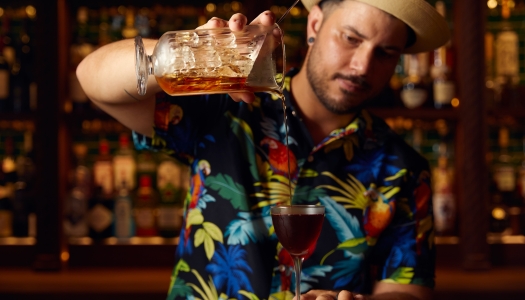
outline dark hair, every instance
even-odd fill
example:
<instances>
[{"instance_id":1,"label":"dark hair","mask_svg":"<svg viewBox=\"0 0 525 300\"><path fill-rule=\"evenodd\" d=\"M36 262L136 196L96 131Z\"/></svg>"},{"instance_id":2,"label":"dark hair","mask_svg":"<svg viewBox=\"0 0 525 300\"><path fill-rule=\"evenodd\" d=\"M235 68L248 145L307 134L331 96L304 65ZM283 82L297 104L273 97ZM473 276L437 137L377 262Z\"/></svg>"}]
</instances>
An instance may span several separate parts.
<instances>
[{"instance_id":1,"label":"dark hair","mask_svg":"<svg viewBox=\"0 0 525 300\"><path fill-rule=\"evenodd\" d=\"M405 49L413 45L416 41L416 35L414 30L409 26L405 23L407 30L407 40L405 45ZM346 0L321 0L318 4L318 6L322 9L324 8L327 3L337 5ZM396 17L387 12L384 13L386 13L390 16L397 19Z\"/></svg>"}]
</instances>

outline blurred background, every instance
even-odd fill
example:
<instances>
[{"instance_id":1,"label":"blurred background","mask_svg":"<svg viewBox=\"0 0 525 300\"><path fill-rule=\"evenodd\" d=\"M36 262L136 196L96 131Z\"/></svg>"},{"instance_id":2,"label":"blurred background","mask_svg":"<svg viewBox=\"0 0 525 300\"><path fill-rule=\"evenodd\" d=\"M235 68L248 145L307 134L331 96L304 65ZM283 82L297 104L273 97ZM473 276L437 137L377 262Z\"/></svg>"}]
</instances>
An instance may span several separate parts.
<instances>
[{"instance_id":1,"label":"blurred background","mask_svg":"<svg viewBox=\"0 0 525 300\"><path fill-rule=\"evenodd\" d=\"M228 19L233 13L242 12L250 19L269 8L279 17L293 0L225 1L49 0L45 1L1 0L0 5L0 213L0 299L164 299L168 288L181 224L183 199L188 187L188 168L167 156L152 152L135 150L130 131L94 106L83 92L75 75L76 66L86 55L107 43L137 36L159 38L165 31L196 28L213 16ZM525 299L525 0L429 0L447 19L453 38L447 45L432 52L402 56L389 85L375 102L372 112L386 119L389 125L430 161L432 167L437 256L436 299ZM300 2L283 22L288 68L300 67L306 48L305 27L307 12Z\"/></svg>"}]
</instances>

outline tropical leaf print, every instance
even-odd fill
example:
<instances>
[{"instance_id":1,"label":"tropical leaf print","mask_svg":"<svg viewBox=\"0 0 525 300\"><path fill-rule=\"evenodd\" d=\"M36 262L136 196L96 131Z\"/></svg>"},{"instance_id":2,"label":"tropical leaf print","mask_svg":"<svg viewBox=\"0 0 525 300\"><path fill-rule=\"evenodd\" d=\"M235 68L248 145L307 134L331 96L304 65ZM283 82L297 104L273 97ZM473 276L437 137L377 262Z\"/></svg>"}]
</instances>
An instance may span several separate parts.
<instances>
[{"instance_id":1,"label":"tropical leaf print","mask_svg":"<svg viewBox=\"0 0 525 300\"><path fill-rule=\"evenodd\" d=\"M247 275L253 272L246 260L246 251L239 245L234 245L227 248L224 244L218 244L218 248L209 264L207 265L206 270L210 273L213 280L214 286L223 291L230 297L240 298L239 291L243 290L249 292L253 292L253 289Z\"/></svg>"},{"instance_id":2,"label":"tropical leaf print","mask_svg":"<svg viewBox=\"0 0 525 300\"><path fill-rule=\"evenodd\" d=\"M325 206L326 211L325 218L335 230L338 240L343 242L339 244L336 248L326 254L322 259L320 263L323 264L326 259L337 250L347 250L351 253L361 253L366 249L367 245L362 241L367 241L361 229L359 220L348 212L344 207L334 202L329 196L319 198L321 204Z\"/></svg>"},{"instance_id":3,"label":"tropical leaf print","mask_svg":"<svg viewBox=\"0 0 525 300\"><path fill-rule=\"evenodd\" d=\"M172 300L178 297L182 297L186 298L192 294L192 290L190 286L186 285L185 281L179 278L174 279L174 284L170 287L169 292L170 290L167 300Z\"/></svg>"},{"instance_id":4,"label":"tropical leaf print","mask_svg":"<svg viewBox=\"0 0 525 300\"><path fill-rule=\"evenodd\" d=\"M399 173L400 169L395 164L398 159L398 157L394 155L387 155L384 148L378 148L373 150L361 151L355 152L354 159L344 170L354 175L360 182L376 182L382 178L385 180L380 184L384 184L397 178L396 176L403 175Z\"/></svg>"},{"instance_id":5,"label":"tropical leaf print","mask_svg":"<svg viewBox=\"0 0 525 300\"><path fill-rule=\"evenodd\" d=\"M272 300L293 300L293 299L295 295L290 291L278 291L280 292L273 293L271 294L269 299Z\"/></svg>"},{"instance_id":6,"label":"tropical leaf print","mask_svg":"<svg viewBox=\"0 0 525 300\"><path fill-rule=\"evenodd\" d=\"M300 186L295 189L294 188L293 195L294 203L298 204L300 203L304 203L315 204L319 202L319 198L322 197L326 196L326 192L325 191L321 189L317 189L310 186Z\"/></svg>"},{"instance_id":7,"label":"tropical leaf print","mask_svg":"<svg viewBox=\"0 0 525 300\"><path fill-rule=\"evenodd\" d=\"M238 292L240 293L239 294L244 296L249 300L259 300L259 298L253 293L242 290Z\"/></svg>"},{"instance_id":8,"label":"tropical leaf print","mask_svg":"<svg viewBox=\"0 0 525 300\"><path fill-rule=\"evenodd\" d=\"M396 270L390 277L390 278L382 280L382 282L395 283L406 284L410 284L414 275L414 269L411 267L401 267Z\"/></svg>"},{"instance_id":9,"label":"tropical leaf print","mask_svg":"<svg viewBox=\"0 0 525 300\"><path fill-rule=\"evenodd\" d=\"M232 245L238 245L236 244L246 245L252 242L256 242L264 240L268 235L268 225L271 224L271 215L255 215L251 213L239 212L238 215L238 219L232 220L226 228L225 236L228 237L227 244Z\"/></svg>"},{"instance_id":10,"label":"tropical leaf print","mask_svg":"<svg viewBox=\"0 0 525 300\"><path fill-rule=\"evenodd\" d=\"M222 231L215 224L208 222L203 222L202 224L203 228L198 229L195 234L194 246L198 247L203 243L207 257L210 261L215 251L215 245L213 241L215 240L223 244L223 238Z\"/></svg>"},{"instance_id":11,"label":"tropical leaf print","mask_svg":"<svg viewBox=\"0 0 525 300\"><path fill-rule=\"evenodd\" d=\"M219 174L216 176L208 176L206 179L206 183L209 188L218 192L221 197L225 199L230 201L234 208L242 211L246 211L250 208L247 207L246 195L244 187L240 184L234 181L230 175L223 174Z\"/></svg>"},{"instance_id":12,"label":"tropical leaf print","mask_svg":"<svg viewBox=\"0 0 525 300\"><path fill-rule=\"evenodd\" d=\"M351 174L347 174L347 178L345 182L338 178L330 172L322 172L321 174L329 177L333 179L338 185L338 187L330 185L321 185L317 187L337 192L341 195L331 197L337 202L340 203L347 209L355 208L364 210L367 207L370 200L366 195L366 190L362 183L353 176Z\"/></svg>"},{"instance_id":13,"label":"tropical leaf print","mask_svg":"<svg viewBox=\"0 0 525 300\"><path fill-rule=\"evenodd\" d=\"M334 228L339 241L345 241L364 237L364 233L361 229L359 220L354 216L347 211L343 206L339 205L333 201L330 197L326 196L319 199L322 205L324 205L326 210L325 219L330 222L330 225Z\"/></svg>"},{"instance_id":14,"label":"tropical leaf print","mask_svg":"<svg viewBox=\"0 0 525 300\"><path fill-rule=\"evenodd\" d=\"M358 274L361 269L360 267L363 263L363 255L355 256L357 255L350 255L347 259L341 260L335 263L334 268L334 272L331 279L335 280L334 289L341 288L347 286L359 278Z\"/></svg>"},{"instance_id":15,"label":"tropical leaf print","mask_svg":"<svg viewBox=\"0 0 525 300\"><path fill-rule=\"evenodd\" d=\"M206 300L215 300L219 298L218 295L216 288L210 275L209 279L207 284L202 277L200 275L197 270L192 269L191 272L195 275L201 286L200 288L196 285L192 283L187 283L187 286L191 287L191 288L201 296L201 299Z\"/></svg>"},{"instance_id":16,"label":"tropical leaf print","mask_svg":"<svg viewBox=\"0 0 525 300\"><path fill-rule=\"evenodd\" d=\"M231 114L231 112L227 112L226 116L227 116L233 121L230 123L230 127L239 140L242 151L243 157L249 164L250 168L249 168L253 178L257 178L258 173L256 160L254 160L255 154L255 146L253 138L253 134L252 130L248 124L243 120L236 117Z\"/></svg>"},{"instance_id":17,"label":"tropical leaf print","mask_svg":"<svg viewBox=\"0 0 525 300\"><path fill-rule=\"evenodd\" d=\"M253 185L257 187L262 187L262 191L250 195L258 198L262 198L253 209L257 208L261 208L272 205L277 204L290 204L290 191L293 191L295 188L295 184L289 181L288 177L278 174L270 173L266 182L257 182Z\"/></svg>"}]
</instances>

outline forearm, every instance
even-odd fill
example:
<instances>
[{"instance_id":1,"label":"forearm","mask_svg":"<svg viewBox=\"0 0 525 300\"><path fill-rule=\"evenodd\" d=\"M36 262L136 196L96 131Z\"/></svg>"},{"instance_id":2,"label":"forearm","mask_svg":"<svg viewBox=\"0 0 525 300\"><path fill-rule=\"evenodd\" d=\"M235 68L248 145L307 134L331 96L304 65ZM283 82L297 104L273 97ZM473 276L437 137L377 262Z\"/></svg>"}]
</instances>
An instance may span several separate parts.
<instances>
[{"instance_id":1,"label":"forearm","mask_svg":"<svg viewBox=\"0 0 525 300\"><path fill-rule=\"evenodd\" d=\"M103 46L89 55L81 62L77 68L77 76L85 92L92 101L111 104L124 103L131 103L146 99L152 99L154 94L161 90L157 84L153 76L148 77L147 95L139 96L137 92L137 80L135 72L135 52L134 39L126 39ZM146 52L151 54L157 41L155 40L144 40Z\"/></svg>"}]
</instances>

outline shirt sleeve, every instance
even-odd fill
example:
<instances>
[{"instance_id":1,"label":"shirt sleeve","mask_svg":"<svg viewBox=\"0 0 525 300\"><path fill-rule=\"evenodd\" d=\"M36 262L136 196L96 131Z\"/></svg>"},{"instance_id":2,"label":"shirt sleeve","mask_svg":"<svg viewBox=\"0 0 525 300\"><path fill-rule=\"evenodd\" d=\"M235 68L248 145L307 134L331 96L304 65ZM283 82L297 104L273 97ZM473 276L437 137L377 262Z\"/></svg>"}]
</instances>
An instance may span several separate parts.
<instances>
[{"instance_id":1,"label":"shirt sleeve","mask_svg":"<svg viewBox=\"0 0 525 300\"><path fill-rule=\"evenodd\" d=\"M433 288L435 284L435 254L432 199L432 194L430 186L430 174L427 161L414 152L411 159L405 176L399 183L400 190L395 199L395 212L392 221L378 239L371 256L372 274L378 281L402 284L414 284Z\"/></svg>"},{"instance_id":2,"label":"shirt sleeve","mask_svg":"<svg viewBox=\"0 0 525 300\"><path fill-rule=\"evenodd\" d=\"M226 95L178 96L176 97L170 96L165 93L158 93L156 96L156 102L154 115L153 134L151 138L143 135L137 132L133 132L134 143L137 150L141 150L162 151L178 159L182 162L187 164L191 162L195 155L196 148L205 134L234 102Z\"/></svg>"}]
</instances>

